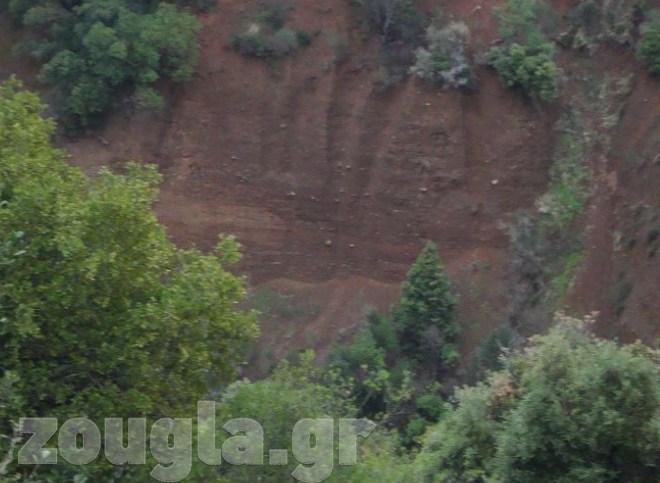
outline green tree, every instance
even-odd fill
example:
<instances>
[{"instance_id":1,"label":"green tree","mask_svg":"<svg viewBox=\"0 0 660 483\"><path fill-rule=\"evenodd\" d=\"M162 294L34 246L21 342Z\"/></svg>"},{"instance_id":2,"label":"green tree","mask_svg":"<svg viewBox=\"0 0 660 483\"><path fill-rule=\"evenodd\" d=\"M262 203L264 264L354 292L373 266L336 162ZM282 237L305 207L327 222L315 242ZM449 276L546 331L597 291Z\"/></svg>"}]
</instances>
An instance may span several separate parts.
<instances>
[{"instance_id":1,"label":"green tree","mask_svg":"<svg viewBox=\"0 0 660 483\"><path fill-rule=\"evenodd\" d=\"M290 475L299 463L291 456L291 436L294 425L303 418L355 418L356 410L346 390L346 383L334 373L314 366L314 352L308 351L301 354L299 360L293 365L284 360L272 374L260 381L239 381L229 386L222 394L222 400L218 407L218 420L223 421L238 417L248 417L260 422L264 430L264 466L251 467L223 466L213 475L206 470L204 481L220 481L230 483L261 481L277 483L287 481L296 481ZM333 482L369 483L377 479L388 482L405 482L410 472L409 458L400 455L396 434L377 428L367 438L358 438L358 461L356 466L334 466L332 473L326 481ZM285 466L272 466L268 464L268 448L288 449L289 453L289 464Z\"/></svg>"},{"instance_id":2,"label":"green tree","mask_svg":"<svg viewBox=\"0 0 660 483\"><path fill-rule=\"evenodd\" d=\"M222 401L218 407L218 421L227 421L233 418L250 418L259 422L264 430L265 466L249 467L226 467L220 468L221 481L234 482L250 482L255 481L276 482L294 480L289 476L298 464L290 455L288 466L268 466L268 449L273 448L291 450L291 434L295 424L302 418L331 418L336 417L349 418L354 416L355 410L341 391L341 385L328 385L328 375L314 365L314 352L308 351L301 354L295 365L283 360L273 373L261 381L251 382L247 380L238 381L230 385L222 394Z\"/></svg>"},{"instance_id":3,"label":"green tree","mask_svg":"<svg viewBox=\"0 0 660 483\"><path fill-rule=\"evenodd\" d=\"M451 285L438 255L436 247L432 242L428 242L409 271L406 279L403 283L400 301L394 311L394 319L402 350L405 355L418 360L437 361L448 365L457 361L458 353L455 343L460 332L454 316L457 301L451 290Z\"/></svg>"},{"instance_id":4,"label":"green tree","mask_svg":"<svg viewBox=\"0 0 660 483\"><path fill-rule=\"evenodd\" d=\"M10 81L0 86L0 343L0 377L12 377L16 397L25 402L23 416L88 417L96 421L106 417L156 417L194 414L196 401L208 392L209 384L230 381L235 364L241 360L243 344L257 332L254 316L236 308L245 295L242 281L226 269L240 258L235 240L224 237L213 252L206 255L195 249L179 249L170 241L151 208L157 194L158 175L155 168L131 163L123 176L104 170L92 181L63 160L63 153L50 146L53 123L38 116L43 107L36 96L19 90L17 82ZM6 426L0 434L11 434Z\"/></svg>"},{"instance_id":5,"label":"green tree","mask_svg":"<svg viewBox=\"0 0 660 483\"><path fill-rule=\"evenodd\" d=\"M385 350L379 346L369 326L363 326L358 331L351 345L347 346L338 346L333 349L328 356L328 366L339 371L342 376L351 383L351 397L357 406L360 416L373 418L380 415L386 408L389 373L386 368L385 361Z\"/></svg>"},{"instance_id":6,"label":"green tree","mask_svg":"<svg viewBox=\"0 0 660 483\"><path fill-rule=\"evenodd\" d=\"M458 407L427 436L424 448L416 463L417 481L453 481L562 482L653 481L658 473L658 451L660 444L660 353L640 344L621 346L615 342L603 340L589 334L590 322L561 316L558 325L546 335L531 338L529 347L508 357L503 371L492 374L485 383L457 391Z\"/></svg>"},{"instance_id":7,"label":"green tree","mask_svg":"<svg viewBox=\"0 0 660 483\"><path fill-rule=\"evenodd\" d=\"M526 94L546 102L554 100L558 95L559 69L554 62L555 50L554 45L548 39L548 34L553 30L555 14L544 2L537 0L509 0L498 12L500 28L503 45L494 47L488 53L487 62L498 71L501 82L507 88L521 87Z\"/></svg>"},{"instance_id":8,"label":"green tree","mask_svg":"<svg viewBox=\"0 0 660 483\"><path fill-rule=\"evenodd\" d=\"M33 39L24 49L45 62L40 77L43 82L58 89L62 98L63 117L69 128L83 128L97 124L112 107L120 92L136 92L136 102L142 106L160 106L159 94L153 89L158 79L168 79L174 82L183 82L191 77L197 61L198 49L196 35L200 27L195 17L189 13L177 9L173 4L148 0L133 2L125 0L84 0L80 1L56 0L44 3L38 0L14 0L10 5L10 10L19 22L30 29Z\"/></svg>"},{"instance_id":9,"label":"green tree","mask_svg":"<svg viewBox=\"0 0 660 483\"><path fill-rule=\"evenodd\" d=\"M558 94L558 81L559 71L553 59L554 55L554 46L550 43L545 42L535 44L523 45L516 43L503 48L493 48L488 54L488 63L498 71L500 80L506 88L520 87L527 93L547 102L554 100Z\"/></svg>"}]
</instances>

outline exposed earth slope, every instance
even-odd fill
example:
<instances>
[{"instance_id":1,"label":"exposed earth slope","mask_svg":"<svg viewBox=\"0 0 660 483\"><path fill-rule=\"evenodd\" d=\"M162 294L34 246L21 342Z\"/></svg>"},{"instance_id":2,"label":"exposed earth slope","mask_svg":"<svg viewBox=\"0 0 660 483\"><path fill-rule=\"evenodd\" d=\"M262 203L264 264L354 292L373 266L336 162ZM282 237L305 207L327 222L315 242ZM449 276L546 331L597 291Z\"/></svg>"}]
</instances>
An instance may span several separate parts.
<instances>
[{"instance_id":1,"label":"exposed earth slope","mask_svg":"<svg viewBox=\"0 0 660 483\"><path fill-rule=\"evenodd\" d=\"M368 306L384 309L397 298L397 287L426 239L435 240L460 295L460 319L464 327L464 354L468 354L482 338L509 318L519 284L507 228L519 210L535 210L535 200L546 191L556 138L553 127L560 115L560 104L581 91L573 86L578 64L581 76L634 75L619 126L614 129L610 157L590 157L594 185L583 217L585 253L573 276L565 303L575 312L601 311L598 329L607 335L651 341L660 335L660 253L654 254L654 230L660 226L660 88L636 61L630 48L607 46L593 56L564 51L560 59L566 73L564 96L556 106L543 106L501 86L494 71L479 66L477 89L468 93L439 89L414 78L384 89L376 37L364 33L346 0L299 1L289 23L315 33L311 45L272 63L241 57L228 47L231 37L255 9L256 2L223 0L218 10L202 16L201 59L195 79L180 88L165 86L170 106L160 115L140 113L121 105L103 130L61 144L71 153L71 161L93 175L102 164L117 167L131 158L158 164L165 178L157 211L177 242L211 248L220 233L235 233L245 248L244 270L256 294L265 290L288 294L272 296L281 310L264 326L267 346L273 351L273 361L295 346L309 345L322 349L357 325ZM471 27L475 49L483 49L498 37L490 8L503 2L439 2L444 10L464 19ZM0 65L2 78L14 71L29 81L34 69L6 55ZM0 39L4 52L12 39L5 24Z\"/></svg>"}]
</instances>

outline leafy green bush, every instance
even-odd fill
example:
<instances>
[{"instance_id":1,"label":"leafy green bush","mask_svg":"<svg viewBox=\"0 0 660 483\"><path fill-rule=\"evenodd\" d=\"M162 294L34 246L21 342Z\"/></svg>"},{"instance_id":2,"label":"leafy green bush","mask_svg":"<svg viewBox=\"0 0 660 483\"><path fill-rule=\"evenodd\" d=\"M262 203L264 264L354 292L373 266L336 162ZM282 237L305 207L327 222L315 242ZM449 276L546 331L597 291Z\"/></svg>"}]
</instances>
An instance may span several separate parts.
<instances>
[{"instance_id":1,"label":"leafy green bush","mask_svg":"<svg viewBox=\"0 0 660 483\"><path fill-rule=\"evenodd\" d=\"M621 347L616 342L599 339L589 334L590 320L582 321L560 316L558 325L546 335L531 338L529 348L507 357L504 370L490 375L486 382L456 391L458 406L428 434L423 450L416 462L417 481L502 481L517 483L549 481L564 482L592 482L615 481L638 482L654 481L657 470L657 450L660 445L660 370L658 351L638 344Z\"/></svg>"},{"instance_id":2,"label":"leafy green bush","mask_svg":"<svg viewBox=\"0 0 660 483\"><path fill-rule=\"evenodd\" d=\"M340 374L351 383L351 399L355 402L360 415L372 418L376 417L386 409L386 392L388 388L389 373L386 369L385 360L385 352L377 343L369 327L365 325L358 330L351 346L335 346L328 356L328 367L339 370Z\"/></svg>"},{"instance_id":3,"label":"leafy green bush","mask_svg":"<svg viewBox=\"0 0 660 483\"><path fill-rule=\"evenodd\" d=\"M462 22L454 22L441 29L431 25L426 32L427 48L420 48L415 52L416 60L411 70L412 73L430 82L457 88L470 87L473 81L473 75L468 54L470 35L467 25Z\"/></svg>"},{"instance_id":4,"label":"leafy green bush","mask_svg":"<svg viewBox=\"0 0 660 483\"><path fill-rule=\"evenodd\" d=\"M503 325L492 332L482 341L476 351L474 358L477 375L482 375L489 371L501 370L503 367L503 361L502 359L503 351L514 347L520 337L514 330L507 325Z\"/></svg>"},{"instance_id":5,"label":"leafy green bush","mask_svg":"<svg viewBox=\"0 0 660 483\"><path fill-rule=\"evenodd\" d=\"M294 31L285 26L288 12L292 9L283 3L275 2L267 2L263 10L256 15L256 21L248 26L244 32L234 36L232 40L232 48L241 55L258 58L283 57L294 51L296 47L309 45L312 39L310 34L304 30Z\"/></svg>"},{"instance_id":6,"label":"leafy green bush","mask_svg":"<svg viewBox=\"0 0 660 483\"><path fill-rule=\"evenodd\" d=\"M639 42L637 50L637 58L648 63L649 71L653 74L660 75L660 10L656 9L649 14L648 19L642 27L642 36Z\"/></svg>"},{"instance_id":7,"label":"leafy green bush","mask_svg":"<svg viewBox=\"0 0 660 483\"><path fill-rule=\"evenodd\" d=\"M541 0L508 0L504 6L496 10L496 14L498 18L500 33L502 40L506 43L520 43L524 44L541 40L545 40L555 33L557 25L557 16L555 10L550 6Z\"/></svg>"},{"instance_id":8,"label":"leafy green bush","mask_svg":"<svg viewBox=\"0 0 660 483\"><path fill-rule=\"evenodd\" d=\"M375 340L379 347L381 347L389 354L397 353L399 348L399 344L394 324L390 318L374 310L369 312L367 315L367 320L370 328Z\"/></svg>"},{"instance_id":9,"label":"leafy green bush","mask_svg":"<svg viewBox=\"0 0 660 483\"><path fill-rule=\"evenodd\" d=\"M240 466L222 464L217 467L201 465L199 477L190 479L197 482L216 481L223 483L251 483L256 481L274 483L293 481L291 474L299 464L291 455L291 444L292 430L297 422L304 418L350 418L355 416L355 408L346 400L341 381L334 381L332 374L314 365L314 354L309 351L302 353L295 363L282 362L269 376L260 381L252 382L245 380L233 383L222 392L222 400L218 406L217 421L227 421L232 418L251 418L262 424L264 431L264 448L289 449L289 463L284 466L269 464L267 452L263 466L246 465ZM376 427L368 437L358 439L358 465L336 465L326 481L332 483L369 483L378 477L383 481L404 483L410 471L409 460L398 456L400 449L395 435ZM336 455L337 439L333 447Z\"/></svg>"},{"instance_id":10,"label":"leafy green bush","mask_svg":"<svg viewBox=\"0 0 660 483\"><path fill-rule=\"evenodd\" d=\"M135 97L142 106L162 106L162 100L153 87L160 78L182 83L191 77L195 68L198 51L196 35L200 27L195 17L179 10L172 4L146 1L130 2L126 0L117 0L70 2L61 0L45 3L34 0L13 0L9 9L22 25L30 29L34 39L28 44L30 54L45 61L40 77L43 82L57 88L61 96L64 122L72 129L86 128L98 124L112 107L120 92L132 91L139 94Z\"/></svg>"},{"instance_id":11,"label":"leafy green bush","mask_svg":"<svg viewBox=\"0 0 660 483\"><path fill-rule=\"evenodd\" d=\"M520 87L529 95L547 102L554 100L558 95L559 70L554 61L555 50L553 45L547 38L547 33L553 29L553 22L545 19L552 19L552 15L545 15L548 9L545 4L537 0L509 0L500 12L500 29L503 45L494 47L488 52L487 62L498 71L501 82L507 88Z\"/></svg>"},{"instance_id":12,"label":"leafy green bush","mask_svg":"<svg viewBox=\"0 0 660 483\"><path fill-rule=\"evenodd\" d=\"M520 87L528 94L548 102L556 99L558 92L558 83L559 71L553 59L554 55L554 46L550 43L546 43L527 45L522 45L515 43L506 47L495 47L489 52L488 59L489 64L497 70L502 83L506 88Z\"/></svg>"},{"instance_id":13,"label":"leafy green bush","mask_svg":"<svg viewBox=\"0 0 660 483\"><path fill-rule=\"evenodd\" d=\"M446 402L436 393L430 392L420 396L416 399L415 403L419 412L423 416L429 421L438 422L446 411Z\"/></svg>"},{"instance_id":14,"label":"leafy green bush","mask_svg":"<svg viewBox=\"0 0 660 483\"><path fill-rule=\"evenodd\" d=\"M354 409L342 398L338 387L325 384L323 372L314 367L314 352L308 351L300 354L294 365L283 360L272 374L260 381L252 382L245 380L234 382L222 392L222 401L218 406L218 421L226 422L234 418L252 418L263 426L265 448L291 448L291 432L297 422L303 418L341 417L348 418L354 416ZM291 459L287 466L272 465L256 466L242 466L222 465L212 470L219 473L216 477L198 481L216 481L221 473L220 481L242 482L263 481L286 481L298 464Z\"/></svg>"}]
</instances>

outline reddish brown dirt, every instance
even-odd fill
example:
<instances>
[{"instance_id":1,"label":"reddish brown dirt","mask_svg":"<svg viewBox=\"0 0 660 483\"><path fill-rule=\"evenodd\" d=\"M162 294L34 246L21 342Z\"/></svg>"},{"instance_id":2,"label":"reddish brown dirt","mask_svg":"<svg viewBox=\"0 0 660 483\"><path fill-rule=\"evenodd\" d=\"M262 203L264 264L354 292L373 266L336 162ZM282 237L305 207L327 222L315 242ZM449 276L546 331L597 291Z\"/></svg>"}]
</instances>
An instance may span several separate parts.
<instances>
[{"instance_id":1,"label":"reddish brown dirt","mask_svg":"<svg viewBox=\"0 0 660 483\"><path fill-rule=\"evenodd\" d=\"M660 230L660 92L657 79L653 79L641 69L637 69L632 88L621 122L615 134L613 149L609 157L603 156L594 163L595 173L592 196L588 211L585 243L587 255L577 277L570 302L573 311L580 313L595 309L601 312L598 325L599 331L610 336L617 336L628 342L639 339L651 343L660 337L660 325L658 317L660 310L660 251L655 252L656 242L650 239L654 230ZM602 64L603 73L608 69Z\"/></svg>"},{"instance_id":2,"label":"reddish brown dirt","mask_svg":"<svg viewBox=\"0 0 660 483\"><path fill-rule=\"evenodd\" d=\"M227 47L232 36L255 9L256 1L222 0L220 11L202 17L201 56L198 72L189 84L168 90L169 108L159 115L119 111L101 133L65 144L74 162L92 175L101 165L118 165L133 158L158 164L165 178L157 211L176 242L210 248L220 233L235 233L246 249L241 269L255 290L269 285L301 299L313 299L320 309L299 320L265 325L265 343L280 355L297 346L310 345L321 350L359 322L367 306L384 309L397 298L398 286L425 240L435 240L461 298L460 316L464 326L464 354L468 353L483 336L506 320L511 296L510 246L504 227L517 210L530 208L547 185L556 116L524 100L520 94L502 89L494 72L479 67L479 89L469 94L438 90L413 79L388 90L381 89L376 41L363 33L345 0L298 1L289 26L317 33L311 45L281 60L270 62L242 58ZM632 138L637 149L657 149L658 84L640 73L616 145L621 160ZM646 337L658 312L657 279L642 256L633 256L634 276L646 282L635 283L622 324L645 328L633 333ZM603 295L617 263L609 256L604 244L586 264L584 281L576 281L575 310L605 310L609 300ZM629 169L610 167L618 172L617 196L597 195L594 210L602 214L630 199L658 206L657 165L642 168L654 173L656 185ZM484 47L497 37L489 8L502 2L446 1L435 3L471 24L475 46ZM605 216L604 223L592 229L588 246L611 231L613 220ZM610 315L604 330L619 334L619 326ZM0 67L3 77L16 67L10 63ZM656 99L642 104L642 96ZM655 135L655 148L648 144Z\"/></svg>"},{"instance_id":3,"label":"reddish brown dirt","mask_svg":"<svg viewBox=\"0 0 660 483\"><path fill-rule=\"evenodd\" d=\"M378 84L377 44L362 32L345 0L326 2L299 2L290 25L320 33L309 47L273 64L239 57L227 47L238 20L254 10L250 2L222 2L222 12L203 17L202 56L196 78L172 94L172 108L160 118L116 116L102 134L107 146L90 137L67 146L76 162L92 174L99 166L133 158L158 163L166 177L157 211L178 243L211 247L219 233L235 233L244 245L246 257L242 267L253 286L279 278L312 284L333 284L336 290L316 290L322 315L307 324L307 331L316 332L330 316L340 328L355 325L363 311L353 303L359 292L364 299L394 301L400 281L426 239L437 242L450 274L457 279L466 327L466 346L468 350L487 331L505 320L508 296L506 283L508 241L502 226L517 209L531 207L536 196L545 189L552 137L548 135L553 121L516 94L502 90L494 73L479 69L480 87L473 95L442 91L413 80L385 91ZM478 10L470 17L477 42L487 43L494 38L491 17ZM340 40L348 43L345 60L335 63ZM456 12L471 11L477 3L463 2ZM320 341L326 347L334 331L324 330ZM469 275L485 266L477 281ZM352 291L342 287L364 287Z\"/></svg>"}]
</instances>

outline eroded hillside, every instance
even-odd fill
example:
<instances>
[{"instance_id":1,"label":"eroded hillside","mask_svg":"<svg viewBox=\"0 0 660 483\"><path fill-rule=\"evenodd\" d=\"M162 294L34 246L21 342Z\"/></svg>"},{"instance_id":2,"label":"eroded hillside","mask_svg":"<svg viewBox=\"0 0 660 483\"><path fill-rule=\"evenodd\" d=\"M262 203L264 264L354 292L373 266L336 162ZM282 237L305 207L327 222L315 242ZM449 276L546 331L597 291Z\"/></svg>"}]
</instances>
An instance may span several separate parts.
<instances>
[{"instance_id":1,"label":"eroded hillside","mask_svg":"<svg viewBox=\"0 0 660 483\"><path fill-rule=\"evenodd\" d=\"M464 327L464 354L468 354L485 335L508 320L521 296L521 278L508 230L520 210L534 212L536 200L547 190L557 137L554 127L567 103L583 104L585 116L597 118L597 111L586 97L585 84L632 74L629 90L614 99L623 108L620 122L610 128L611 152L590 152L587 160L592 174L588 202L580 221L584 253L571 275L565 305L580 313L600 310L599 328L604 334L651 341L659 335L660 254L655 254L660 224L660 88L636 61L630 47L605 46L592 56L565 50L560 55L565 74L562 98L551 106L528 100L518 92L503 89L494 71L480 65L476 90L469 92L439 89L411 77L391 87L384 87L377 38L363 30L346 0L296 1L290 25L314 33L311 44L284 58L268 62L241 57L229 47L231 36L246 24L259 2L223 0L217 10L202 16L201 59L194 80L180 87L164 86L170 103L163 114L136 113L123 104L104 129L73 142L61 140L74 162L92 175L103 165L118 167L131 158L158 164L165 178L157 211L177 242L211 248L220 233L234 233L245 247L244 270L255 293L270 293L265 303L278 305L280 312L264 324L267 341L275 360L293 347L305 345L321 349L357 325L367 307L387 308L396 298L400 281L426 239L435 240L460 295L460 320ZM504 2L424 2L428 10L435 4L470 25L474 51L486 49L498 36L491 8ZM29 78L33 71L17 58L0 67L3 77L14 71Z\"/></svg>"}]
</instances>

